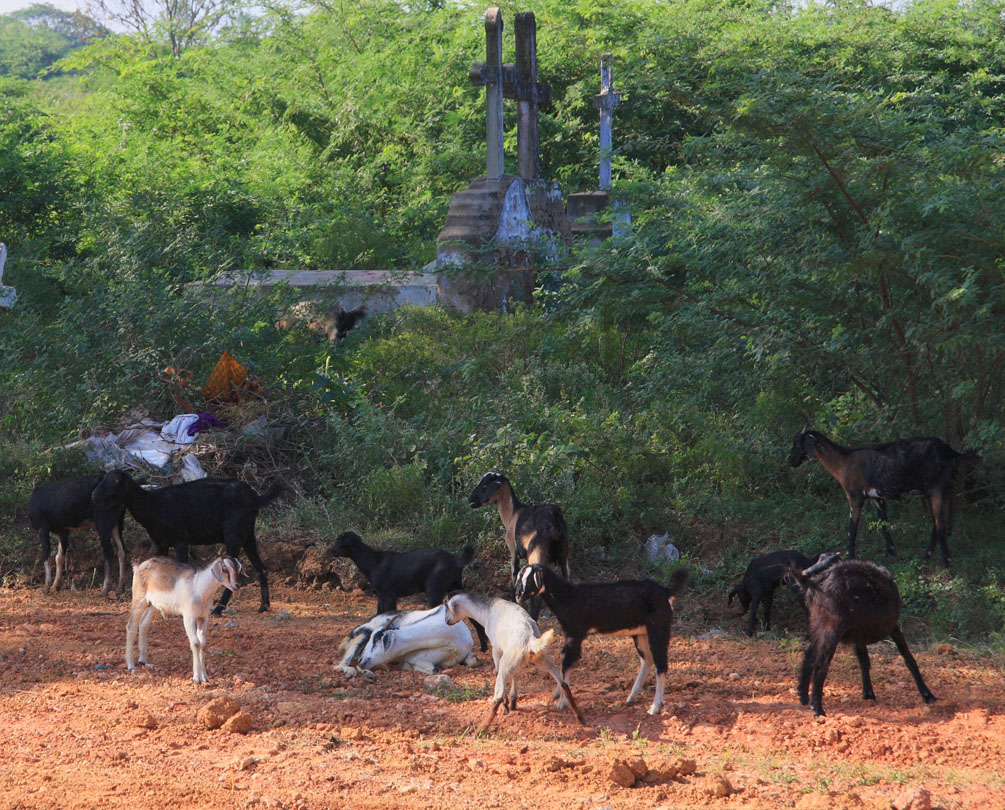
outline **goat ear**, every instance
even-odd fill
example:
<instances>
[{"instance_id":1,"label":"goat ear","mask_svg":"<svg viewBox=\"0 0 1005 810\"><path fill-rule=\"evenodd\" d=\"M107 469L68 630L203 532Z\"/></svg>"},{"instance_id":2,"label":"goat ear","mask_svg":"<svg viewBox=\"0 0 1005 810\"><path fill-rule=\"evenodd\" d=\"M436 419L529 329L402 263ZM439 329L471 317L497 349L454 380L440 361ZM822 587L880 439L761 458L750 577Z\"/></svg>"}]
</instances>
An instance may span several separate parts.
<instances>
[{"instance_id":1,"label":"goat ear","mask_svg":"<svg viewBox=\"0 0 1005 810\"><path fill-rule=\"evenodd\" d=\"M815 436L811 433L804 433L802 443L803 449L807 456L813 456L815 453L815 447L816 441Z\"/></svg>"},{"instance_id":2,"label":"goat ear","mask_svg":"<svg viewBox=\"0 0 1005 810\"><path fill-rule=\"evenodd\" d=\"M390 647L392 640L391 634L384 633L381 639L384 649L386 650Z\"/></svg>"},{"instance_id":3,"label":"goat ear","mask_svg":"<svg viewBox=\"0 0 1005 810\"><path fill-rule=\"evenodd\" d=\"M533 573L534 582L535 590L540 593L543 593L544 589L544 584L543 575L540 569L535 569Z\"/></svg>"},{"instance_id":4,"label":"goat ear","mask_svg":"<svg viewBox=\"0 0 1005 810\"><path fill-rule=\"evenodd\" d=\"M224 583L224 578L221 573L221 571L226 562L222 559L218 559L211 567L211 573L218 582Z\"/></svg>"}]
</instances>

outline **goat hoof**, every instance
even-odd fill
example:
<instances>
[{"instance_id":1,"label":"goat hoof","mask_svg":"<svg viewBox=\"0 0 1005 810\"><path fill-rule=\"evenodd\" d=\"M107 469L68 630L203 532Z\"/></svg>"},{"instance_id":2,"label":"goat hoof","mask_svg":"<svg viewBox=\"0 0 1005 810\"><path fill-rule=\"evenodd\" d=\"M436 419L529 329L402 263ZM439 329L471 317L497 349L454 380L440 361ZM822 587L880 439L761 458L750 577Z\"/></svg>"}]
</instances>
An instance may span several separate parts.
<instances>
[{"instance_id":1,"label":"goat hoof","mask_svg":"<svg viewBox=\"0 0 1005 810\"><path fill-rule=\"evenodd\" d=\"M659 714L662 706L651 706L648 712L649 715L654 716Z\"/></svg>"},{"instance_id":2,"label":"goat hoof","mask_svg":"<svg viewBox=\"0 0 1005 810\"><path fill-rule=\"evenodd\" d=\"M938 701L934 695L930 694L923 698L925 703L930 705Z\"/></svg>"},{"instance_id":3,"label":"goat hoof","mask_svg":"<svg viewBox=\"0 0 1005 810\"><path fill-rule=\"evenodd\" d=\"M215 618L220 618L223 614L223 610L224 610L222 606L218 606L212 610L210 615Z\"/></svg>"},{"instance_id":4,"label":"goat hoof","mask_svg":"<svg viewBox=\"0 0 1005 810\"><path fill-rule=\"evenodd\" d=\"M863 695L863 699L866 700L870 700L875 701L877 700L875 694L871 693L864 693Z\"/></svg>"},{"instance_id":5,"label":"goat hoof","mask_svg":"<svg viewBox=\"0 0 1005 810\"><path fill-rule=\"evenodd\" d=\"M266 612L270 610L270 605L261 605L258 611L260 613Z\"/></svg>"}]
</instances>

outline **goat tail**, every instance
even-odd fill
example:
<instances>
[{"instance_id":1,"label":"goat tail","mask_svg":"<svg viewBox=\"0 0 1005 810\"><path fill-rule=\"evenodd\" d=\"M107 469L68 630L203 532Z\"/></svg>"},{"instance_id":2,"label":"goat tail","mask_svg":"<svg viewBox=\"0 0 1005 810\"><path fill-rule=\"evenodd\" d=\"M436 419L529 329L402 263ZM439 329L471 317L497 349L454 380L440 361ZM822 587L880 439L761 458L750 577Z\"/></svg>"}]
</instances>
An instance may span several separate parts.
<instances>
[{"instance_id":1,"label":"goat tail","mask_svg":"<svg viewBox=\"0 0 1005 810\"><path fill-rule=\"evenodd\" d=\"M475 550L472 544L466 544L459 555L457 557L457 561L462 568L468 565L473 559L475 555Z\"/></svg>"},{"instance_id":2,"label":"goat tail","mask_svg":"<svg viewBox=\"0 0 1005 810\"><path fill-rule=\"evenodd\" d=\"M544 652L553 639L554 633L554 629L548 629L540 636L532 640L528 647L528 652L532 662L538 659Z\"/></svg>"},{"instance_id":3,"label":"goat tail","mask_svg":"<svg viewBox=\"0 0 1005 810\"><path fill-rule=\"evenodd\" d=\"M268 504L280 495L284 493L293 492L292 487L284 480L280 479L272 484L266 492L257 496L257 507L261 508Z\"/></svg>"}]
</instances>

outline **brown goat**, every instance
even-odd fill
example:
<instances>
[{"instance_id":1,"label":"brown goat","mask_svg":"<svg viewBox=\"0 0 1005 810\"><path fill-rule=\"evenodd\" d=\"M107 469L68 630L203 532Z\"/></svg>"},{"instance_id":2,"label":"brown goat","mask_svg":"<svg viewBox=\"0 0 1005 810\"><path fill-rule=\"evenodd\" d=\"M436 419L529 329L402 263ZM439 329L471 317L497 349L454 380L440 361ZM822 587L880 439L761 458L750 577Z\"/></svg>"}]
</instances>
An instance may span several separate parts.
<instances>
[{"instance_id":1,"label":"brown goat","mask_svg":"<svg viewBox=\"0 0 1005 810\"><path fill-rule=\"evenodd\" d=\"M883 444L846 447L832 441L818 431L803 429L794 438L789 461L794 468L809 458L815 458L842 486L849 502L850 520L848 531L848 559L855 559L855 541L863 505L867 499L875 500L888 555L895 554L892 540L887 525L886 498L898 499L906 495L922 495L933 523L933 529L925 556L927 562L938 541L944 564L948 569L950 562L947 541L951 528L955 478L961 466L978 462L980 458L976 452L959 453L939 438L926 437L898 440Z\"/></svg>"},{"instance_id":2,"label":"brown goat","mask_svg":"<svg viewBox=\"0 0 1005 810\"><path fill-rule=\"evenodd\" d=\"M559 566L565 579L571 580L568 563L568 530L561 510L556 504L523 504L517 497L509 480L500 472L487 472L469 497L469 504L473 509L491 503L496 505L505 529L505 541L511 556L511 581L515 584L521 557L525 557L529 564L554 564ZM530 603L528 611L536 621L541 609L541 600L536 596Z\"/></svg>"}]
</instances>

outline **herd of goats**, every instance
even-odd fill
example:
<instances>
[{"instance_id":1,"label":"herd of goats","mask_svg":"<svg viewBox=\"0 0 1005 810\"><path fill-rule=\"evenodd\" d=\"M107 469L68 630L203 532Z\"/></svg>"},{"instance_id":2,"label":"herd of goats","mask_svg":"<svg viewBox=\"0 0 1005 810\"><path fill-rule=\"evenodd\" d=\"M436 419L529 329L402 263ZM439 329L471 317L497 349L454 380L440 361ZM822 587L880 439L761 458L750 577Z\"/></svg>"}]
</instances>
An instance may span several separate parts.
<instances>
[{"instance_id":1,"label":"herd of goats","mask_svg":"<svg viewBox=\"0 0 1005 810\"><path fill-rule=\"evenodd\" d=\"M473 637L462 620L471 619L483 652L490 643L497 676L493 698L477 733L488 728L501 704L507 712L517 706L516 674L527 663L543 669L555 680L559 708L569 708L580 723L586 724L569 687L567 672L580 659L582 642L590 633L631 636L641 664L627 702L632 705L654 667L657 687L648 713L657 715L662 705L675 597L687 582L688 571L678 567L666 586L651 579L573 583L569 572L567 526L557 504L522 504L504 474L487 472L468 499L472 508L494 503L504 524L515 601L465 592L461 572L475 554L470 544L458 556L438 548L401 552L372 549L355 532L343 532L330 549L333 556L351 558L378 596L376 616L353 630L343 644L339 669L350 678L382 666L432 672L461 663L475 663ZM238 556L243 551L257 573L261 589L260 612L270 609L269 588L253 529L258 511L288 488L279 482L262 494L237 479L211 478L147 490L122 469L36 486L28 506L29 520L38 534L45 568L45 592L60 586L70 530L95 527L106 562L102 594L109 592L114 554L119 560L118 594L123 594L126 556L122 533L126 509L147 532L158 554L133 567L132 599L126 634L126 664L130 671L137 665L134 649L138 633L139 665L148 662L147 631L154 612L182 616L193 657L193 681L208 681L203 656L210 613L218 617L245 578ZM822 716L822 687L838 643L853 644L860 665L863 697L874 701L867 645L889 638L896 644L926 704L934 701L900 628L900 597L890 573L875 564L854 559L857 528L866 499L876 503L888 552L893 553L884 499L921 494L933 524L926 560L938 543L947 568L954 484L960 470L980 460L975 452L959 453L938 438L903 439L884 444L844 447L813 430L803 429L795 436L789 462L794 467L813 457L842 485L850 506L847 560L828 552L809 559L796 551L778 551L753 560L728 599L738 596L748 616L746 634L753 635L761 607L765 629L769 629L773 591L785 580L802 601L808 621L808 643L797 684L800 702ZM555 631L542 632L537 623L543 603L553 613L564 636L560 669L545 653ZM227 554L202 567L188 565L188 546L222 544ZM424 593L429 611L397 611L398 599ZM50 532L59 538L54 579L50 561ZM226 589L214 609L212 601L220 585Z\"/></svg>"}]
</instances>

